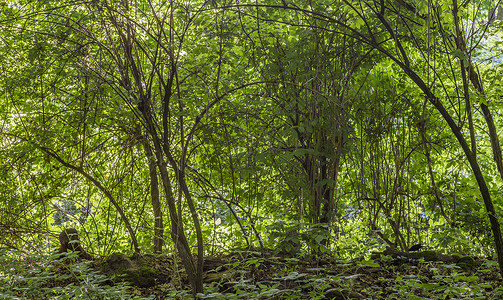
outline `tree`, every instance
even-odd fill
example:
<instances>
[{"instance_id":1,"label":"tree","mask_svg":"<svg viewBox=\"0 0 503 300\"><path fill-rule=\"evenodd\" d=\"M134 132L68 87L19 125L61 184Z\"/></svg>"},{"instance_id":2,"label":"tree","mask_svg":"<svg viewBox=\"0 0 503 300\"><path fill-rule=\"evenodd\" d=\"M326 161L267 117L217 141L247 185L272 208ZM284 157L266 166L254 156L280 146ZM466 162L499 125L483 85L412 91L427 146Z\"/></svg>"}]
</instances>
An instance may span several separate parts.
<instances>
[{"instance_id":1,"label":"tree","mask_svg":"<svg viewBox=\"0 0 503 300\"><path fill-rule=\"evenodd\" d=\"M468 79L479 94L482 89L468 51L464 46L469 38L462 33L459 22L459 5L456 0L451 3L444 2L424 7L416 7L405 2L393 3L384 1L369 3L357 1L344 1L345 5L344 11L352 16L350 25L318 11L304 9L297 7L292 9L303 11L306 15L324 20L337 26L345 34L358 39L390 59L412 80L447 123L463 151L477 181L490 221L501 273L503 274L503 244L499 222L492 202L490 193L477 159L477 144L474 133L472 109ZM489 129L489 136L498 168L501 173L501 152L492 120L492 114L481 98L481 109ZM455 81L461 76L463 83L462 87L454 86L454 93L463 97L452 97L445 88L446 75L438 72L433 65L437 62L444 65L447 72L452 72L454 78L447 76ZM464 107L467 119L456 122L453 116L461 116L464 112L455 108ZM451 103L458 103L446 107L437 94L441 94ZM433 89L436 79L445 89L437 92ZM470 133L470 146L462 131L464 125ZM451 54L460 61L458 65L450 63L452 58L443 53ZM454 22L454 32L445 26L445 22ZM444 48L440 50L433 41L438 38ZM450 14L443 13L447 5L453 5ZM414 64L414 59L424 59L421 64ZM413 50L418 51L419 57Z\"/></svg>"},{"instance_id":2,"label":"tree","mask_svg":"<svg viewBox=\"0 0 503 300\"><path fill-rule=\"evenodd\" d=\"M2 202L8 207L0 224L1 228L18 228L18 232L0 240L7 244L12 236L23 236L29 229L49 232L66 221L82 224L87 220L106 220L103 225L85 225L102 254L116 247L132 247L136 253L148 247L158 253L171 246L164 237L168 232L187 272L194 293L202 292L203 256L210 252L208 245L211 237L211 252L221 246L263 246L267 237L272 248L282 244L271 231L281 228L284 239L296 242L295 250L334 250L339 241L328 237L343 236L349 221L359 222L361 236L407 250L414 239L425 238L418 228L428 228L430 216L454 229L471 221L458 213L478 208L470 188L477 184L490 221L502 272L503 257L497 207L492 202L497 184L503 179L503 163L497 132L499 107L489 99L501 95L498 75L483 62L485 36L492 34L492 26L467 17L478 7L445 1L425 4L402 1L265 1L259 4L234 1L171 1L162 4L149 1L30 3L2 7L0 46L7 55L1 58L1 134ZM483 156L489 150L497 167ZM324 237L312 233L316 228L324 232ZM41 241L31 237L25 241L35 244ZM60 219L50 225L53 214ZM465 174L469 165L474 176ZM197 246L197 258L191 250Z\"/></svg>"}]
</instances>

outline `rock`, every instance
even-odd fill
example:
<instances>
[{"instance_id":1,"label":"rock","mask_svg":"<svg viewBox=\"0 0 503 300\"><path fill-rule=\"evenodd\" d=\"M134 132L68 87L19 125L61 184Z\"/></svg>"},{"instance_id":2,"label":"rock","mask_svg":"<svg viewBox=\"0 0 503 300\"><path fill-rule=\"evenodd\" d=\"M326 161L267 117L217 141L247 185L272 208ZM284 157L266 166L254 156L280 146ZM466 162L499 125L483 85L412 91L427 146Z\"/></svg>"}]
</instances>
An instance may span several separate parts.
<instances>
[{"instance_id":1,"label":"rock","mask_svg":"<svg viewBox=\"0 0 503 300\"><path fill-rule=\"evenodd\" d=\"M125 254L119 253L113 253L107 258L105 262L107 267L105 271L108 273L111 272L111 273L120 272L126 270L132 269L135 267L133 263Z\"/></svg>"},{"instance_id":2,"label":"rock","mask_svg":"<svg viewBox=\"0 0 503 300\"><path fill-rule=\"evenodd\" d=\"M138 258L133 260L124 254L120 253L112 253L105 261L101 268L104 273L108 275L114 274L119 275L120 280L124 280L130 282L132 285L145 288L146 287L150 287L155 285L157 280L157 271L144 263L147 263Z\"/></svg>"},{"instance_id":3,"label":"rock","mask_svg":"<svg viewBox=\"0 0 503 300\"><path fill-rule=\"evenodd\" d=\"M79 237L78 232L75 228L69 228L62 231L59 236L60 247L57 253L64 253L68 251L77 251L80 258L85 259L91 260L94 258L85 251L81 245Z\"/></svg>"}]
</instances>

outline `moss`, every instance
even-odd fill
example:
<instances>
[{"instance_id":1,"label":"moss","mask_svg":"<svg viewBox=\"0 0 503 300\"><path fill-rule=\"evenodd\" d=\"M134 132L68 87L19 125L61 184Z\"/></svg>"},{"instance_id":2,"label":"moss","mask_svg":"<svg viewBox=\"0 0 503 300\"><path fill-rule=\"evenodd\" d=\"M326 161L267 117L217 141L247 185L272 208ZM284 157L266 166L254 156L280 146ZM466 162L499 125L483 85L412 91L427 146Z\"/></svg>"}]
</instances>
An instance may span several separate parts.
<instances>
[{"instance_id":1,"label":"moss","mask_svg":"<svg viewBox=\"0 0 503 300\"><path fill-rule=\"evenodd\" d=\"M465 271L469 271L473 270L476 266L476 262L474 258L469 256L463 256L465 257L460 257L456 263L456 265L463 269Z\"/></svg>"},{"instance_id":2,"label":"moss","mask_svg":"<svg viewBox=\"0 0 503 300\"><path fill-rule=\"evenodd\" d=\"M159 271L153 268L148 266L150 259L142 256L138 256L128 257L127 255L120 253L114 253L107 257L100 267L100 270L104 273L111 276L113 281L117 280L120 281L126 281L137 287L150 287L155 285L159 277Z\"/></svg>"},{"instance_id":3,"label":"moss","mask_svg":"<svg viewBox=\"0 0 503 300\"><path fill-rule=\"evenodd\" d=\"M133 268L134 268L134 265L130 259L124 254L118 253L113 253L106 259L106 263L104 266L105 270L104 268L105 273L119 273L126 270Z\"/></svg>"},{"instance_id":4,"label":"moss","mask_svg":"<svg viewBox=\"0 0 503 300\"><path fill-rule=\"evenodd\" d=\"M130 282L134 285L140 287L147 287L154 286L156 282L156 275L157 271L151 267L145 266L141 266L140 268L134 269L125 270L125 271L120 273L124 275L123 279Z\"/></svg>"}]
</instances>

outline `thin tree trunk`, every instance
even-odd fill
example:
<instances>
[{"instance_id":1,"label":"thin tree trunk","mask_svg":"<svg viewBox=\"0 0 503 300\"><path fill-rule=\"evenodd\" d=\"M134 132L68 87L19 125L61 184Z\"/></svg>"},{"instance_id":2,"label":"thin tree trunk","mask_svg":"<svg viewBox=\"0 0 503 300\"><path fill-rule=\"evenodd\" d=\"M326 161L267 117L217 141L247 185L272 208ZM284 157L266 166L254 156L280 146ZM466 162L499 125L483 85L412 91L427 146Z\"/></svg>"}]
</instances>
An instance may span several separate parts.
<instances>
[{"instance_id":1,"label":"thin tree trunk","mask_svg":"<svg viewBox=\"0 0 503 300\"><path fill-rule=\"evenodd\" d=\"M501 275L503 276L503 243L499 221L498 221L490 193L475 155L470 148L460 129L452 117L440 101L431 90L429 86L411 69L409 59L402 45L391 27L384 17L383 13L378 13L377 17L386 28L395 42L396 46L400 52L402 59L401 60L380 46L375 40L369 39L362 35L357 33L364 41L377 50L387 56L399 66L405 73L422 91L428 100L442 116L450 128L464 152L471 167L478 184L486 209L489 218L494 240Z\"/></svg>"},{"instance_id":2,"label":"thin tree trunk","mask_svg":"<svg viewBox=\"0 0 503 300\"><path fill-rule=\"evenodd\" d=\"M143 138L143 144L148 161L149 168L150 182L150 195L155 218L154 223L154 253L161 253L164 241L163 236L163 219L162 215L160 202L159 197L159 185L155 160L153 155L152 150L148 142L147 138Z\"/></svg>"}]
</instances>

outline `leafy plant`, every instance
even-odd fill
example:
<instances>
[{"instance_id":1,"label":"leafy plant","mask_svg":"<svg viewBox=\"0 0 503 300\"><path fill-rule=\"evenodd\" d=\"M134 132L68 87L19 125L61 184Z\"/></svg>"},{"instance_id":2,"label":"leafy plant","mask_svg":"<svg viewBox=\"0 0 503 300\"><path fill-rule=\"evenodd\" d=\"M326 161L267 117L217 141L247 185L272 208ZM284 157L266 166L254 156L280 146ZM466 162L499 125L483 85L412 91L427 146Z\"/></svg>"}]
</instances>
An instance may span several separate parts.
<instances>
[{"instance_id":1,"label":"leafy plant","mask_svg":"<svg viewBox=\"0 0 503 300\"><path fill-rule=\"evenodd\" d=\"M78 262L78 255L74 253L69 253L62 256L34 255L25 256L18 252L0 250L0 274L0 299L86 299L90 298L111 299L153 299L153 297L144 298L131 295L131 287L126 283L121 282L111 286L108 283L110 279L91 268L88 262Z\"/></svg>"}]
</instances>

